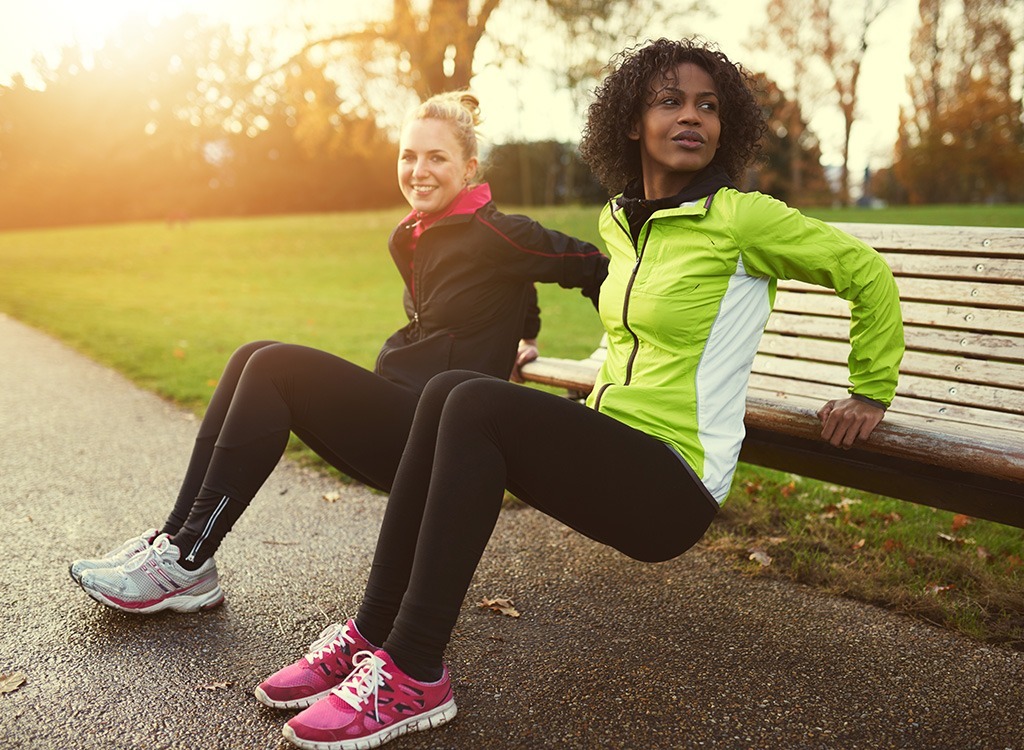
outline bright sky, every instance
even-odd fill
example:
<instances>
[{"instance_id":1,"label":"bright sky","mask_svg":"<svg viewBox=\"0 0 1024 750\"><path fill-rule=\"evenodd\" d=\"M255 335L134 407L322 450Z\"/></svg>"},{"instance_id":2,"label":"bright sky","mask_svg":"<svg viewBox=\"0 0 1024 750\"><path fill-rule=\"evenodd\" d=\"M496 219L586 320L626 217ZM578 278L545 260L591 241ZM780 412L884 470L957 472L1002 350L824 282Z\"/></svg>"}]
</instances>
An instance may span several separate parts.
<instances>
[{"instance_id":1,"label":"bright sky","mask_svg":"<svg viewBox=\"0 0 1024 750\"><path fill-rule=\"evenodd\" d=\"M97 49L122 19L144 10L157 18L188 11L241 28L252 27L294 28L304 23L332 26L361 20L392 4L386 0L364 0L358 4L333 0L0 0L0 84L9 82L13 74L21 72L31 81L32 58L41 53L53 62L61 45L77 43L87 50ZM883 23L879 24L863 64L860 112L861 118L853 130L851 173L858 176L867 164L877 168L888 163L896 134L899 104L906 95L907 51L917 3L912 0L895 0ZM512 138L577 140L584 116L568 96L556 93L549 75L522 72L515 81L492 67L483 67L472 84L481 101L490 141L501 143ZM719 43L724 52L752 70L763 70L786 88L786 72L775 59L750 48L751 29L764 25L766 0L731 0L718 4L721 16L715 20L688 14L678 28L653 30L651 36L683 36L697 32ZM823 107L810 123L821 140L826 163L837 163L841 136L841 119L833 107Z\"/></svg>"}]
</instances>

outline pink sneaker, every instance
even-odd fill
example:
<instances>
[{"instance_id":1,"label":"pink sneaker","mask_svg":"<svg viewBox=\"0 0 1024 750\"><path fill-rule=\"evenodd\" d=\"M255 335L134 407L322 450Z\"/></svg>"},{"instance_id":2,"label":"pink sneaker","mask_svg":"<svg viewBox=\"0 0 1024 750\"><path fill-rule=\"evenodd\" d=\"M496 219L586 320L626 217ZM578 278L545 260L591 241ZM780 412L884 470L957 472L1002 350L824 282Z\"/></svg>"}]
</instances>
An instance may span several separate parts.
<instances>
[{"instance_id":1,"label":"pink sneaker","mask_svg":"<svg viewBox=\"0 0 1024 750\"><path fill-rule=\"evenodd\" d=\"M457 713L447 666L438 682L424 683L413 679L400 670L384 650L358 652L354 660L356 668L346 680L329 694L288 721L283 730L284 736L294 744L307 750L368 750L409 732L437 727L451 720Z\"/></svg>"},{"instance_id":2,"label":"pink sneaker","mask_svg":"<svg viewBox=\"0 0 1024 750\"><path fill-rule=\"evenodd\" d=\"M255 697L264 704L274 708L286 709L307 707L328 694L344 680L353 670L353 656L356 652L376 649L359 632L352 618L343 623L336 623L325 628L311 645L307 654L294 663L280 670L262 682L254 691Z\"/></svg>"}]
</instances>

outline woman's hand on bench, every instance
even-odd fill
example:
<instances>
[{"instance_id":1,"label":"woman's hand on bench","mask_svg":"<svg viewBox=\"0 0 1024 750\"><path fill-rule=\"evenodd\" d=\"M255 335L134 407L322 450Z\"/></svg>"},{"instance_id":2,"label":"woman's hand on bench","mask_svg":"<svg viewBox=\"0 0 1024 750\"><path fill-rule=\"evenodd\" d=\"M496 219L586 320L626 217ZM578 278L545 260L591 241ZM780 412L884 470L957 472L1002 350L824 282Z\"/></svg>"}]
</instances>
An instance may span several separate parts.
<instances>
[{"instance_id":1,"label":"woman's hand on bench","mask_svg":"<svg viewBox=\"0 0 1024 750\"><path fill-rule=\"evenodd\" d=\"M513 382L520 383L524 382L520 372L521 366L537 359L539 355L539 348L536 339L521 339L519 346L517 355L513 369L509 379Z\"/></svg>"},{"instance_id":2,"label":"woman's hand on bench","mask_svg":"<svg viewBox=\"0 0 1024 750\"><path fill-rule=\"evenodd\" d=\"M817 414L823 425L821 437L836 448L850 449L857 440L866 439L883 418L886 411L879 406L850 397L838 400L830 400L821 407Z\"/></svg>"}]
</instances>

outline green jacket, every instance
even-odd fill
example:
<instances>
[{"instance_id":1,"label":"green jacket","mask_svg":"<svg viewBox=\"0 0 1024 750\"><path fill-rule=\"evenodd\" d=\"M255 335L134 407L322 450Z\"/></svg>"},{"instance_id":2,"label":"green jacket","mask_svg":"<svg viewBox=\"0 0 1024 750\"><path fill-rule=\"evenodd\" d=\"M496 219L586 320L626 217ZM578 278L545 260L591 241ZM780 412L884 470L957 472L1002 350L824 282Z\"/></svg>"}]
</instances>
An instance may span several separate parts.
<instances>
[{"instance_id":1,"label":"green jacket","mask_svg":"<svg viewBox=\"0 0 1024 750\"><path fill-rule=\"evenodd\" d=\"M608 336L607 357L587 404L666 443L686 461L720 504L727 497L744 435L745 398L752 362L774 301L777 279L796 279L832 288L851 304L850 392L887 404L893 399L904 343L897 285L885 261L871 247L827 224L805 216L771 197L724 188L705 200L655 212L641 229L635 246L623 211L612 199L601 214L600 227L611 261L608 278L601 287L599 311Z\"/></svg>"}]
</instances>

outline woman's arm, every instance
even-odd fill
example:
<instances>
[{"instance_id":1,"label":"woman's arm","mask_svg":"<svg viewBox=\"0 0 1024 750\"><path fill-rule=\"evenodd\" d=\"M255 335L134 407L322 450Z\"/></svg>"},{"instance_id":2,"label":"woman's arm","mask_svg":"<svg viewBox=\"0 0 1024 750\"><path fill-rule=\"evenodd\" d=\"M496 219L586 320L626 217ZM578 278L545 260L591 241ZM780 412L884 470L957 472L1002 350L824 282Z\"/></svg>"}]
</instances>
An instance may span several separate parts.
<instances>
[{"instance_id":1,"label":"woman's arm","mask_svg":"<svg viewBox=\"0 0 1024 750\"><path fill-rule=\"evenodd\" d=\"M597 306L600 287L607 275L608 259L597 246L558 231L547 228L526 216L501 214L498 210L489 211L483 210L476 215L481 224L493 231L498 241L495 246L500 254L495 260L505 272L525 281L556 283L565 288L577 288Z\"/></svg>"},{"instance_id":2,"label":"woman's arm","mask_svg":"<svg viewBox=\"0 0 1024 750\"><path fill-rule=\"evenodd\" d=\"M866 244L828 224L805 216L776 200L752 193L748 202L753 210L738 213L736 225L744 230L736 241L750 243L741 251L748 272L786 279L795 279L831 288L850 304L851 313L849 369L851 386L849 398L827 402L818 413L823 425L822 437L835 446L848 448L857 440L867 437L882 418L894 396L904 348L902 320L898 289L891 271L882 257Z\"/></svg>"}]
</instances>

